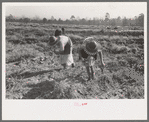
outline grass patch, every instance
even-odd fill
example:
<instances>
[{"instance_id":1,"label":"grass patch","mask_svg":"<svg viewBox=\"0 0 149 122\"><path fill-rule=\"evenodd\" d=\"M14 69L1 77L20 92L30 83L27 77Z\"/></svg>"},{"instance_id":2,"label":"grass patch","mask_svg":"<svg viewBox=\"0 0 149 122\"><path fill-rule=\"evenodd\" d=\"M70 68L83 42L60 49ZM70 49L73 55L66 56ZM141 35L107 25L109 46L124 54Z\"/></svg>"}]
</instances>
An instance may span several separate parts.
<instances>
[{"instance_id":1,"label":"grass patch","mask_svg":"<svg viewBox=\"0 0 149 122\"><path fill-rule=\"evenodd\" d=\"M139 34L139 35L130 35L135 31L131 31L123 32L118 30L120 27L116 30L111 32L111 36L105 27L104 32L101 32L102 28L101 26L92 26L84 25L86 26L70 25L42 24L26 23L14 23L8 24L7 22L6 29L6 72L6 98L9 99L97 99L95 98L104 99L144 99L144 62L143 55L144 57L143 43L144 45L143 36L141 34L143 30L141 32L137 31L134 32ZM78 55L77 50L84 39L89 36L94 36L101 45L103 50L103 58L105 65L104 72L102 73L99 67L100 67L97 60L96 64L95 69L96 80L91 81L87 81L88 77L85 67L82 65L81 61L78 61ZM48 36L54 34L55 29L59 26L65 28L66 35L68 35L72 41L74 45L73 51L74 55L75 67L66 70L62 69L62 67L59 62L59 56L53 55L49 48L48 43Z\"/></svg>"},{"instance_id":2,"label":"grass patch","mask_svg":"<svg viewBox=\"0 0 149 122\"><path fill-rule=\"evenodd\" d=\"M19 45L13 45L12 43L12 48L10 49L14 49L13 50L6 54L6 63L14 62L17 61L21 61L23 59L32 58L37 56L40 55L39 51L35 50L29 45L21 45L17 44Z\"/></svg>"}]
</instances>

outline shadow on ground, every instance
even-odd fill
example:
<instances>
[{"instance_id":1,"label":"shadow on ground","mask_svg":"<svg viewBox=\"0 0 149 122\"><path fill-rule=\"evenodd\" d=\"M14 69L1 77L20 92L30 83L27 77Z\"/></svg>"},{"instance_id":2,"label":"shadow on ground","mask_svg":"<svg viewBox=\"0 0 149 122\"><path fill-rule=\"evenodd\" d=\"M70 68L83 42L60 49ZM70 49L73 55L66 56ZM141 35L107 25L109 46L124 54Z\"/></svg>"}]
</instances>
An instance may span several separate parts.
<instances>
[{"instance_id":1,"label":"shadow on ground","mask_svg":"<svg viewBox=\"0 0 149 122\"><path fill-rule=\"evenodd\" d=\"M28 84L27 87L33 88L31 90L24 95L22 99L34 99L44 95L45 93L49 92L49 93L54 90L55 82L46 80L47 81L40 82L42 83L32 84Z\"/></svg>"},{"instance_id":2,"label":"shadow on ground","mask_svg":"<svg viewBox=\"0 0 149 122\"><path fill-rule=\"evenodd\" d=\"M57 79L43 81L43 82L35 84L29 84L26 86L32 89L30 90L25 94L24 95L22 98L23 99L73 99L75 98L73 94L73 93L75 90L75 86L76 82L77 84L79 83L83 85L85 85L85 81L86 82L82 77L78 76L76 76L72 81L71 77L67 78ZM78 95L80 96L79 93Z\"/></svg>"},{"instance_id":3,"label":"shadow on ground","mask_svg":"<svg viewBox=\"0 0 149 122\"><path fill-rule=\"evenodd\" d=\"M47 73L55 71L59 71L62 69L52 69L50 70L45 70L36 72L32 72L28 71L21 74L13 73L7 76L8 78L11 77L17 77L17 79L25 78L29 78L34 76L41 75L45 73Z\"/></svg>"}]
</instances>

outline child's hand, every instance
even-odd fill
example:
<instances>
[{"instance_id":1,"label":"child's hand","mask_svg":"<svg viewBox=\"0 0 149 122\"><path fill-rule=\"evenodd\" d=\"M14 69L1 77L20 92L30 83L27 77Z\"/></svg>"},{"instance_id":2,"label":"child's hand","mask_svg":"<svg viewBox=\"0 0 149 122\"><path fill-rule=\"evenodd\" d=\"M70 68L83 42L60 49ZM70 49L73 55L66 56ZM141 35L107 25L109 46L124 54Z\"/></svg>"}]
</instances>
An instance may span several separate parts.
<instances>
[{"instance_id":1,"label":"child's hand","mask_svg":"<svg viewBox=\"0 0 149 122\"><path fill-rule=\"evenodd\" d=\"M105 66L105 65L102 61L101 65L102 63L102 68L106 67Z\"/></svg>"}]
</instances>

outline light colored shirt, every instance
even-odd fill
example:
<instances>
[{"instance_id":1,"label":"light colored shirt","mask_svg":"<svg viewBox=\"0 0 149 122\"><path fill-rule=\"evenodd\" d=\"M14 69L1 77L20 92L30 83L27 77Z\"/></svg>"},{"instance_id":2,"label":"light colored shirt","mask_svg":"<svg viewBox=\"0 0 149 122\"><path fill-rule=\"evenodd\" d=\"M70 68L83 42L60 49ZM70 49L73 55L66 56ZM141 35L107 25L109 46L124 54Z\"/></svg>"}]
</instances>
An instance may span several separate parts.
<instances>
[{"instance_id":1,"label":"light colored shirt","mask_svg":"<svg viewBox=\"0 0 149 122\"><path fill-rule=\"evenodd\" d=\"M72 53L72 43L70 38L64 35L62 35L58 37L58 38L60 42L60 51L64 51L66 53L62 55L60 57L60 62L61 64L65 64L69 66L73 63L74 63ZM70 43L70 47L69 45Z\"/></svg>"}]
</instances>

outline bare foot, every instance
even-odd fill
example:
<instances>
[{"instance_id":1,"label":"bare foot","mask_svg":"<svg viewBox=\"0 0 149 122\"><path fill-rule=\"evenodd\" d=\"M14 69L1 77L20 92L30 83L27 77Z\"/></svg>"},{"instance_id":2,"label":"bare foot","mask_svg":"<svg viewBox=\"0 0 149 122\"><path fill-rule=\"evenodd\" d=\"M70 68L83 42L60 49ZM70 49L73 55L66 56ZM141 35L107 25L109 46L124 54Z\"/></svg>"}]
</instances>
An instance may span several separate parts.
<instances>
[{"instance_id":1,"label":"bare foot","mask_svg":"<svg viewBox=\"0 0 149 122\"><path fill-rule=\"evenodd\" d=\"M87 81L90 81L91 79L92 78L88 78Z\"/></svg>"},{"instance_id":2,"label":"bare foot","mask_svg":"<svg viewBox=\"0 0 149 122\"><path fill-rule=\"evenodd\" d=\"M76 67L75 66L74 62L72 65L72 68Z\"/></svg>"}]
</instances>

